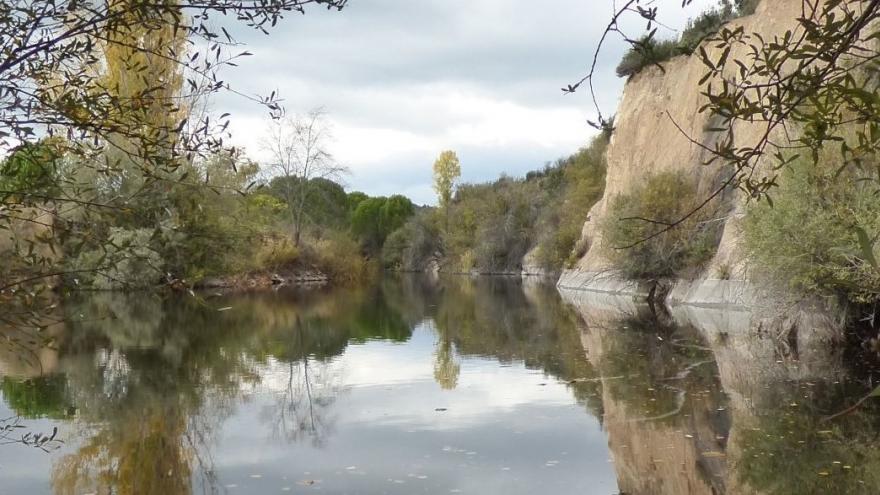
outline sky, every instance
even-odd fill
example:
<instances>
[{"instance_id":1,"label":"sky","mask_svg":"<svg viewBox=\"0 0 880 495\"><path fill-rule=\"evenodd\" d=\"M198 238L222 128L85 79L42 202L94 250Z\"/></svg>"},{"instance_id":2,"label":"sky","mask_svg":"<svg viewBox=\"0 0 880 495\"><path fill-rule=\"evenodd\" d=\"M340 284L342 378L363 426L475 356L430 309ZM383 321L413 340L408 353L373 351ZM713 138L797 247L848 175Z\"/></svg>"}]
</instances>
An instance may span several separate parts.
<instances>
[{"instance_id":1,"label":"sky","mask_svg":"<svg viewBox=\"0 0 880 495\"><path fill-rule=\"evenodd\" d=\"M586 122L596 118L587 91L565 96L560 88L583 77L611 13L613 0L352 0L341 12L312 8L303 16L291 13L266 36L256 32L237 30L237 36L254 55L242 60L239 67L222 74L237 92L264 95L277 90L288 113L304 113L319 107L325 109L333 137L329 151L350 171L340 179L348 190L359 190L372 195L403 194L419 204L436 204L431 185L431 165L442 150L455 149L461 161L463 182L487 182L504 175L519 176L579 150L595 132ZM251 158L264 162L269 159L261 144L270 120L264 108L228 92L213 101L214 110L232 113L231 142L244 149ZM627 45L615 37L603 52L596 87L603 113L613 114L624 83L613 72ZM685 22L715 1L698 0L683 10L680 0L656 0L664 26L657 36L672 38ZM635 36L644 30L644 21L633 19L627 27Z\"/></svg>"}]
</instances>

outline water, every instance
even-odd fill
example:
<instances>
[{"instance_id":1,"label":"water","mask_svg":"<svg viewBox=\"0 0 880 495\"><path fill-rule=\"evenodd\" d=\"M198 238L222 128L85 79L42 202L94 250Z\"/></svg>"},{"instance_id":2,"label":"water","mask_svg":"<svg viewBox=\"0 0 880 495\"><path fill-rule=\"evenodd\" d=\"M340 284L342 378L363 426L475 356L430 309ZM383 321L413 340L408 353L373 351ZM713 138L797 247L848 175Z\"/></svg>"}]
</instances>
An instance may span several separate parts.
<instances>
[{"instance_id":1,"label":"water","mask_svg":"<svg viewBox=\"0 0 880 495\"><path fill-rule=\"evenodd\" d=\"M22 427L9 430L0 449L0 494L96 494L275 493L380 494L447 493L498 494L875 493L880 491L879 411L871 399L849 414L826 420L867 394L869 374L851 365L853 356L819 338L792 345L791 339L746 338L747 315L706 309L657 317L626 300L558 294L553 287L501 278L431 280L408 276L356 290L319 290L192 298L98 294L63 303L59 315L70 323L48 328L49 345L9 329L0 356L0 416ZM56 438L38 447L11 442L27 432L51 433L57 427Z\"/></svg>"}]
</instances>

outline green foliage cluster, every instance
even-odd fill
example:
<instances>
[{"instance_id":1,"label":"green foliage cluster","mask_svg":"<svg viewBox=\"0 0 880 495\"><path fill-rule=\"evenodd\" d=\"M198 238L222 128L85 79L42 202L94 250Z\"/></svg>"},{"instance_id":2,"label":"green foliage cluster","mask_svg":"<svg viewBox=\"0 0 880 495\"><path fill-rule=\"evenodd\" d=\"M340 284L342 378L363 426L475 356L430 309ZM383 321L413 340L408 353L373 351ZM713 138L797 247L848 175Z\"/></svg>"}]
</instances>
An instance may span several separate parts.
<instances>
[{"instance_id":1,"label":"green foliage cluster","mask_svg":"<svg viewBox=\"0 0 880 495\"><path fill-rule=\"evenodd\" d=\"M627 51L616 69L617 76L622 78L632 76L651 66L661 66L660 64L680 54L678 42L674 40L657 40L652 36L646 36L639 40Z\"/></svg>"},{"instance_id":2,"label":"green foliage cluster","mask_svg":"<svg viewBox=\"0 0 880 495\"><path fill-rule=\"evenodd\" d=\"M570 157L557 163L554 171L562 182L556 186L558 190L551 194L549 206L542 212L542 216L539 220L540 228L536 250L537 261L543 268L552 271L571 267L584 253L585 246L578 246L584 223L591 208L601 197L605 189L606 163L606 153L609 137L606 133L595 138L591 144Z\"/></svg>"},{"instance_id":3,"label":"green foliage cluster","mask_svg":"<svg viewBox=\"0 0 880 495\"><path fill-rule=\"evenodd\" d=\"M131 197L126 208L112 209L95 214L85 209L67 208L62 213L65 235L63 245L65 271L69 273L69 281L77 286L104 289L131 289L148 288L173 278L194 281L207 276L223 275L260 269L257 260L265 240L281 230L282 205L270 196L249 188L259 170L259 166L240 155L219 154L202 161L183 164L173 174L154 182L144 182L136 175L123 175L110 181L100 175L77 175L75 164L61 172L72 176L63 178L66 197L87 197L98 203L108 203L123 193Z\"/></svg>"},{"instance_id":4,"label":"green foliage cluster","mask_svg":"<svg viewBox=\"0 0 880 495\"><path fill-rule=\"evenodd\" d=\"M72 174L61 181L67 185L63 193L71 197L90 197L96 202L108 202L114 197L128 193L133 198L125 209L112 209L95 216L75 207L64 210L64 263L69 281L76 286L106 290L147 288L174 279L195 282L204 278L290 268L319 268L340 281L357 279L369 272L367 259L378 255L386 235L404 223L414 208L408 199L398 196L390 198L370 198L359 192L349 194L337 183L319 177L308 182L304 216L306 220L302 246L295 244L292 212L282 191L294 178L275 178L259 188L259 165L238 154L217 154L200 161L185 164L163 180L144 184L135 173L110 180L100 175L74 174L75 166L60 167L57 174Z\"/></svg>"},{"instance_id":5,"label":"green foliage cluster","mask_svg":"<svg viewBox=\"0 0 880 495\"><path fill-rule=\"evenodd\" d=\"M442 228L436 211L429 208L422 208L417 211L412 218L400 228L391 233L386 240L382 253L383 265L387 268L403 271L420 271L425 269L429 260L440 257L439 244Z\"/></svg>"},{"instance_id":6,"label":"green foliage cluster","mask_svg":"<svg viewBox=\"0 0 880 495\"><path fill-rule=\"evenodd\" d=\"M75 409L68 396L67 383L63 376L57 375L49 375L23 380L7 377L0 378L0 390L7 405L18 415L28 419L45 418L59 419L68 417Z\"/></svg>"},{"instance_id":7,"label":"green foliage cluster","mask_svg":"<svg viewBox=\"0 0 880 495\"><path fill-rule=\"evenodd\" d=\"M736 0L734 5L728 0L722 0L720 4L700 14L697 18L689 20L678 40L657 40L652 33L634 42L619 64L616 70L618 77L630 77L651 66L658 66L662 68L662 63L679 55L690 54L694 52L703 40L715 34L728 22L739 17L753 14L760 0Z\"/></svg>"},{"instance_id":8,"label":"green foliage cluster","mask_svg":"<svg viewBox=\"0 0 880 495\"><path fill-rule=\"evenodd\" d=\"M743 223L745 243L754 275L781 282L796 290L816 294L833 294L854 302L873 302L880 298L880 269L876 261L876 242L880 235L880 198L870 173L850 168L843 169L831 152L816 166L806 159L798 159L783 171L779 188L772 194L772 204L766 201L752 204Z\"/></svg>"},{"instance_id":9,"label":"green foliage cluster","mask_svg":"<svg viewBox=\"0 0 880 495\"><path fill-rule=\"evenodd\" d=\"M536 254L536 262L547 271L559 271L570 261L582 227L590 209L601 196L604 189L605 167L605 150L609 137L603 134L577 153L539 171L532 172L522 179L503 177L492 183L480 184L461 184L447 207L442 210L427 209L419 212L388 238L382 255L387 268L409 271L423 271L430 260L441 261L445 272L517 273L523 269L523 259L532 249Z\"/></svg>"},{"instance_id":10,"label":"green foliage cluster","mask_svg":"<svg viewBox=\"0 0 880 495\"><path fill-rule=\"evenodd\" d=\"M349 204L349 196L341 185L331 180L323 178L314 178L309 180L305 189L304 214L311 235L319 235L321 230L330 229L340 230L347 227ZM285 202L288 196L285 191L286 187L297 188L302 179L298 177L274 177L267 186L265 192L276 198L281 202Z\"/></svg>"},{"instance_id":11,"label":"green foliage cluster","mask_svg":"<svg viewBox=\"0 0 880 495\"><path fill-rule=\"evenodd\" d=\"M542 181L526 181L503 177L493 183L476 185L466 184L459 187L448 215L454 219L444 237L445 255L451 271L467 272L476 271L483 273L518 271L521 267L521 261L532 245L538 213L548 195L542 189Z\"/></svg>"},{"instance_id":12,"label":"green foliage cluster","mask_svg":"<svg viewBox=\"0 0 880 495\"><path fill-rule=\"evenodd\" d=\"M626 194L619 195L612 200L606 221L600 227L609 249L609 255L625 277L632 279L655 279L669 277L687 277L690 271L697 269L714 255L721 235L721 223L714 220L714 213L708 205L674 228L668 229L669 225L681 219L699 205L702 198L692 180L681 173L664 172L648 177L643 183Z\"/></svg>"},{"instance_id":13,"label":"green foliage cluster","mask_svg":"<svg viewBox=\"0 0 880 495\"><path fill-rule=\"evenodd\" d=\"M399 195L394 195L390 197L376 197L364 199L354 209L351 215L351 229L353 233L367 251L371 253L379 253L387 238L391 233L401 228L404 224L415 212L415 205L406 197Z\"/></svg>"},{"instance_id":14,"label":"green foliage cluster","mask_svg":"<svg viewBox=\"0 0 880 495\"><path fill-rule=\"evenodd\" d=\"M25 194L35 194L43 196L51 196L57 193L58 185L56 180L58 164L62 157L61 143L56 139L49 138L33 143L26 143L19 146L10 153L0 164L0 201L6 202L15 197L19 197Z\"/></svg>"}]
</instances>

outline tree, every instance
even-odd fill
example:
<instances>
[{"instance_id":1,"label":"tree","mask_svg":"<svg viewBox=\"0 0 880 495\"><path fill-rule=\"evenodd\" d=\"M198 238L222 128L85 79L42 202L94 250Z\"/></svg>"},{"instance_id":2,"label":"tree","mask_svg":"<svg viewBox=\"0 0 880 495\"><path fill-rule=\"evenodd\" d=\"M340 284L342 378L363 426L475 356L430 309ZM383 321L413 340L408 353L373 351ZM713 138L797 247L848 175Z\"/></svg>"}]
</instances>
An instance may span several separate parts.
<instances>
[{"instance_id":1,"label":"tree","mask_svg":"<svg viewBox=\"0 0 880 495\"><path fill-rule=\"evenodd\" d=\"M80 238L101 239L101 232L94 232L95 218L126 218L147 194L161 202L167 185L184 183L195 188L202 186L179 169L223 148L228 115L196 117L190 113L192 102L222 91L236 92L219 77L223 69L234 66L237 59L250 55L230 33L233 25L242 25L265 33L288 13L303 13L310 4L341 10L348 0L83 0L33 0L5 2L0 10L0 44L3 54L0 64L0 152L27 145L43 138L60 138L65 174L54 177L56 185L31 189L29 181L0 181L0 230L13 230L17 222L40 222L56 234L32 240L47 245L53 256L39 256L33 247L2 252L6 265L26 268L0 271L0 304L8 305L0 315L0 323L39 327L37 313L48 313L52 305L42 297L32 297L48 288L59 275L77 275L55 263L58 239L66 236L64 229L80 230ZM274 93L266 97L243 95L278 116L281 110ZM25 177L17 166L17 179L28 178L36 168L28 164ZM78 208L76 222L69 222L68 210ZM55 218L34 220L33 210ZM78 249L72 242L64 249ZM103 268L98 266L86 269L93 272ZM95 180L82 182L82 175Z\"/></svg>"},{"instance_id":2,"label":"tree","mask_svg":"<svg viewBox=\"0 0 880 495\"><path fill-rule=\"evenodd\" d=\"M348 227L349 219L349 197L341 185L331 180L322 178L317 178L309 181L304 185L308 199L304 206L303 215L307 222L320 234L321 230L330 229L340 230ZM300 179L293 177L286 177L280 176L272 179L268 186L268 193L282 202L287 207L287 191L301 186Z\"/></svg>"},{"instance_id":3,"label":"tree","mask_svg":"<svg viewBox=\"0 0 880 495\"><path fill-rule=\"evenodd\" d=\"M448 221L449 207L457 181L461 174L460 162L455 152L450 150L442 152L433 165L434 185L434 189L438 196L440 207L444 210L446 217L446 226L448 231Z\"/></svg>"},{"instance_id":4,"label":"tree","mask_svg":"<svg viewBox=\"0 0 880 495\"><path fill-rule=\"evenodd\" d=\"M394 195L389 198L383 197L369 198L361 202L352 214L351 225L353 233L359 238L363 246L370 252L377 253L383 246L387 237L393 232L402 227L415 212L415 207L409 199L400 195Z\"/></svg>"},{"instance_id":5,"label":"tree","mask_svg":"<svg viewBox=\"0 0 880 495\"><path fill-rule=\"evenodd\" d=\"M309 182L318 179L338 179L347 169L336 161L327 149L332 137L324 110L316 109L303 116L284 117L273 121L269 129L268 136L263 143L264 150L269 153L271 158L270 170L274 177L283 179L281 193L288 206L293 223L294 243L299 248L306 217L306 207L310 197Z\"/></svg>"}]
</instances>

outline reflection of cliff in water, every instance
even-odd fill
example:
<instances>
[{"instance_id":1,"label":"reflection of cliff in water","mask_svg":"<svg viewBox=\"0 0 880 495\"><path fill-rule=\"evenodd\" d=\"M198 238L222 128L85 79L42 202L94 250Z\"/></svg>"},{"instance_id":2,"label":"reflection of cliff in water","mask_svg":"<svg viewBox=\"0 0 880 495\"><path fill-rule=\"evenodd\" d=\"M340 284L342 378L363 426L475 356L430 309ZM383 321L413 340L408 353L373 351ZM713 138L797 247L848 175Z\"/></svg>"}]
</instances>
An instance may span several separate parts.
<instances>
[{"instance_id":1,"label":"reflection of cliff in water","mask_svg":"<svg viewBox=\"0 0 880 495\"><path fill-rule=\"evenodd\" d=\"M583 316L582 341L591 362L602 376L604 421L622 492L633 495L694 493L771 494L876 493L880 483L880 453L875 453L874 439L880 431L880 414L869 406L829 423L822 419L856 401L867 388L844 363L842 350L833 344L833 326L823 315L801 314L796 318L799 332L768 336L765 323L749 312L700 308L675 308L671 315L657 316L626 298L581 292L563 292L563 296Z\"/></svg>"}]
</instances>

